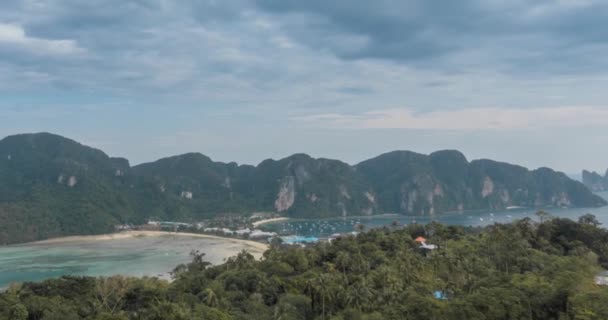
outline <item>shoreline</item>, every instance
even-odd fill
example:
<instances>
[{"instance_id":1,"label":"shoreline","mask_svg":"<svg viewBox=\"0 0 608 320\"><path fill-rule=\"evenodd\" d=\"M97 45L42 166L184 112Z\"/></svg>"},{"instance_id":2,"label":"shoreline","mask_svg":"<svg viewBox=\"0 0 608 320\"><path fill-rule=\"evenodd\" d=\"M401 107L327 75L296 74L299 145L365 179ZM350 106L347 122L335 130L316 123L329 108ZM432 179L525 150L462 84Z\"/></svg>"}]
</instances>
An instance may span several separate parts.
<instances>
[{"instance_id":1,"label":"shoreline","mask_svg":"<svg viewBox=\"0 0 608 320\"><path fill-rule=\"evenodd\" d=\"M19 245L39 245L76 242L85 241L101 241L127 239L143 237L174 236L192 237L199 238L219 240L225 241L229 243L237 243L245 245L263 253L265 251L269 249L269 245L257 241L241 239L204 234L181 232L157 231L139 231L133 230L131 231L125 231L116 233L96 235L74 236L61 237L26 243L16 244Z\"/></svg>"},{"instance_id":2,"label":"shoreline","mask_svg":"<svg viewBox=\"0 0 608 320\"><path fill-rule=\"evenodd\" d=\"M283 217L276 217L278 218L273 218L261 220L257 221L252 223L253 227L258 227L264 224L276 222L286 221L290 219L291 218Z\"/></svg>"}]
</instances>

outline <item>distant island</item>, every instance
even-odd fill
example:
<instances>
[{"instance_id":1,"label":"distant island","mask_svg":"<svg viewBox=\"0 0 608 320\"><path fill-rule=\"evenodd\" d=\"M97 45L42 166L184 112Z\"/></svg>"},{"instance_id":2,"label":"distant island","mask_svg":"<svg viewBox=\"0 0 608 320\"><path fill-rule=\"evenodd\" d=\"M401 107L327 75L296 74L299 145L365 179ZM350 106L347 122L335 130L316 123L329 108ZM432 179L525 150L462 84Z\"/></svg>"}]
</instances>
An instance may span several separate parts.
<instances>
[{"instance_id":1,"label":"distant island","mask_svg":"<svg viewBox=\"0 0 608 320\"><path fill-rule=\"evenodd\" d=\"M596 192L601 191L608 191L608 169L603 176L598 173L594 171L592 172L583 169L582 176L582 180L585 185L591 190Z\"/></svg>"},{"instance_id":2,"label":"distant island","mask_svg":"<svg viewBox=\"0 0 608 320\"><path fill-rule=\"evenodd\" d=\"M593 207L607 205L606 201L592 193L585 185L549 168L530 170L520 166L485 159L468 161L460 151L446 150L426 155L408 151L395 151L352 165L338 160L313 158L305 154L296 154L280 160L265 160L256 166L217 162L199 153L190 153L166 158L132 167L127 159L110 157L101 151L60 136L46 133L9 136L0 141L0 244L16 243L69 235L101 234L113 231L116 224L142 224L150 218L171 221L196 221L222 215L246 215L256 212L273 212L287 217L312 218L392 213L412 215L435 215L452 211L480 209L502 209L515 206L536 208L549 207Z\"/></svg>"}]
</instances>

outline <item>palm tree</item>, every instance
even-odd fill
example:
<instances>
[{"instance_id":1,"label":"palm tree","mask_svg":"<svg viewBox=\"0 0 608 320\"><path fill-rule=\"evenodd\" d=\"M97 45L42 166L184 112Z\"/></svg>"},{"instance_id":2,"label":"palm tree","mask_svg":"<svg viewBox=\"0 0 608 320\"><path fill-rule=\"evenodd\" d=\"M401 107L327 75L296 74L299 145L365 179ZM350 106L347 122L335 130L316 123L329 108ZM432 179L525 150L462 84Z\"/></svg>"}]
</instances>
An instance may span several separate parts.
<instances>
[{"instance_id":1,"label":"palm tree","mask_svg":"<svg viewBox=\"0 0 608 320\"><path fill-rule=\"evenodd\" d=\"M592 225L596 227L602 224L599 222L596 216L592 214L588 213L578 218L580 219L577 221L582 224L587 224Z\"/></svg>"},{"instance_id":2,"label":"palm tree","mask_svg":"<svg viewBox=\"0 0 608 320\"><path fill-rule=\"evenodd\" d=\"M351 264L351 260L349 254L345 252L338 252L338 253L335 259L336 267L337 267L341 270L344 277L346 280L347 274L347 267Z\"/></svg>"},{"instance_id":3,"label":"palm tree","mask_svg":"<svg viewBox=\"0 0 608 320\"><path fill-rule=\"evenodd\" d=\"M317 285L315 279L309 279L305 281L304 285L304 289L303 291L309 295L311 303L311 309L314 310L315 308L315 298L317 290L318 290Z\"/></svg>"},{"instance_id":4,"label":"palm tree","mask_svg":"<svg viewBox=\"0 0 608 320\"><path fill-rule=\"evenodd\" d=\"M274 320L284 320L293 319L294 315L298 312L297 311L294 307L294 306L287 304L279 304L275 307L274 314Z\"/></svg>"},{"instance_id":5,"label":"palm tree","mask_svg":"<svg viewBox=\"0 0 608 320\"><path fill-rule=\"evenodd\" d=\"M333 284L330 274L323 273L316 276L318 277L307 280L305 284L305 291L310 295L311 301L311 306L314 310L315 305L315 301L321 303L321 307L322 319L326 319L326 305L334 302L335 295L333 291L334 282Z\"/></svg>"},{"instance_id":6,"label":"palm tree","mask_svg":"<svg viewBox=\"0 0 608 320\"><path fill-rule=\"evenodd\" d=\"M364 278L363 278L351 285L348 289L346 299L347 304L353 306L360 311L364 310L363 306L369 306L374 294L367 284Z\"/></svg>"},{"instance_id":7,"label":"palm tree","mask_svg":"<svg viewBox=\"0 0 608 320\"><path fill-rule=\"evenodd\" d=\"M536 212L536 216L539 217L541 225L544 221L544 220L550 218L550 214L547 212L541 209Z\"/></svg>"},{"instance_id":8,"label":"palm tree","mask_svg":"<svg viewBox=\"0 0 608 320\"><path fill-rule=\"evenodd\" d=\"M366 226L364 224L360 223L358 224L357 224L356 228L358 232L363 232L365 230Z\"/></svg>"},{"instance_id":9,"label":"palm tree","mask_svg":"<svg viewBox=\"0 0 608 320\"><path fill-rule=\"evenodd\" d=\"M332 290L331 278L329 274L323 273L316 279L317 283L317 293L321 296L322 304L322 311L323 319L326 319L326 302L332 304L334 296Z\"/></svg>"},{"instance_id":10,"label":"palm tree","mask_svg":"<svg viewBox=\"0 0 608 320\"><path fill-rule=\"evenodd\" d=\"M400 290L402 286L402 282L399 276L390 268L384 268L382 271L383 275L383 279L382 297L384 301L389 302L393 300L395 296Z\"/></svg>"},{"instance_id":11,"label":"palm tree","mask_svg":"<svg viewBox=\"0 0 608 320\"><path fill-rule=\"evenodd\" d=\"M205 304L210 307L218 307L219 305L219 301L217 296L214 291L210 288L206 288L204 291L204 297L205 295L204 302Z\"/></svg>"}]
</instances>

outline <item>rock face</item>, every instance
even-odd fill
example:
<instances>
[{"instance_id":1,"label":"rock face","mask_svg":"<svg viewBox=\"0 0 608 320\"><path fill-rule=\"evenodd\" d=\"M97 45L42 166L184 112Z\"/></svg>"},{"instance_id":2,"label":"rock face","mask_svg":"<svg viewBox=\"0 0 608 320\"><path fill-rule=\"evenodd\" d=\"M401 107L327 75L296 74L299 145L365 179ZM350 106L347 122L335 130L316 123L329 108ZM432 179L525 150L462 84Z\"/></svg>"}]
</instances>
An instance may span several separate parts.
<instances>
[{"instance_id":1,"label":"rock face","mask_svg":"<svg viewBox=\"0 0 608 320\"><path fill-rule=\"evenodd\" d=\"M607 203L593 194L582 184L548 168L543 168L531 171L519 166L488 160L469 161L458 151L447 150L425 155L407 151L390 152L353 166L337 160L312 158L305 154L296 154L280 160L265 160L256 166L217 162L199 153L189 153L131 167L126 159L108 157L105 153L59 136L48 134L10 136L0 141L0 243L35 240L61 235L102 233L111 231L115 224L140 223L150 218L186 221L212 217L218 214L276 211L289 216L303 218L394 213L418 215L433 215L455 210L502 208L509 206L541 207L548 206L601 206Z\"/></svg>"},{"instance_id":2,"label":"rock face","mask_svg":"<svg viewBox=\"0 0 608 320\"><path fill-rule=\"evenodd\" d=\"M485 176L483 180L483 185L481 193L482 198L486 198L488 196L493 194L494 192L494 184L491 178L487 176Z\"/></svg>"},{"instance_id":3,"label":"rock face","mask_svg":"<svg viewBox=\"0 0 608 320\"><path fill-rule=\"evenodd\" d=\"M603 177L595 171L591 172L583 169L582 176L583 184L591 190L595 192L602 191L608 191L608 169Z\"/></svg>"},{"instance_id":4,"label":"rock face","mask_svg":"<svg viewBox=\"0 0 608 320\"><path fill-rule=\"evenodd\" d=\"M275 204L275 208L277 212L282 212L286 211L291 208L294 203L295 199L295 178L292 176L287 176L284 180L280 187Z\"/></svg>"},{"instance_id":5,"label":"rock face","mask_svg":"<svg viewBox=\"0 0 608 320\"><path fill-rule=\"evenodd\" d=\"M410 214L436 214L444 212L477 209L499 209L511 206L540 207L565 206L601 206L607 204L604 200L588 191L581 183L572 180L562 173L546 168L541 168L531 171L519 166L484 159L468 162L460 152L451 150L434 152L428 156L407 151L395 151L357 164L356 169L372 186L378 195L378 204L383 212Z\"/></svg>"}]
</instances>

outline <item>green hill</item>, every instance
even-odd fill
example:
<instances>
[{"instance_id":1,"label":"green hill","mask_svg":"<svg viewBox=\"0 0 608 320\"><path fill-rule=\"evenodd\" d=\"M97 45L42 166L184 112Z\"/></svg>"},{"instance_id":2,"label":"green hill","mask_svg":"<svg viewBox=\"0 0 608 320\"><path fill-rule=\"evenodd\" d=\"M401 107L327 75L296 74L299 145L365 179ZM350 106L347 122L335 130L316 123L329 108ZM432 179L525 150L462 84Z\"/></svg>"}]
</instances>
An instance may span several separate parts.
<instances>
[{"instance_id":1,"label":"green hill","mask_svg":"<svg viewBox=\"0 0 608 320\"><path fill-rule=\"evenodd\" d=\"M0 141L0 243L7 243L28 241L63 235L99 233L112 231L114 225L123 221L136 220L136 211L131 205L128 183L118 172L124 169L125 162L111 158L99 150L84 146L66 138L44 133L44 134L12 136Z\"/></svg>"},{"instance_id":2,"label":"green hill","mask_svg":"<svg viewBox=\"0 0 608 320\"><path fill-rule=\"evenodd\" d=\"M594 171L592 172L583 169L582 174L582 181L590 190L597 191L604 191L608 190L608 169L603 176L598 173Z\"/></svg>"},{"instance_id":3,"label":"green hill","mask_svg":"<svg viewBox=\"0 0 608 320\"><path fill-rule=\"evenodd\" d=\"M391 152L353 166L337 160L316 159L304 154L296 154L280 160L265 160L256 166L217 162L199 153L189 153L131 167L126 159L110 157L103 152L57 135L41 133L11 136L0 141L0 244L30 241L65 235L94 234L112 231L116 224L130 223L139 224L150 218L185 221L194 221L224 213L246 214L256 211L273 211L289 216L303 218L391 213L426 215L456 210L498 208L510 206L544 207L549 206L599 206L607 204L604 200L594 195L583 185L547 168L530 171L522 167L488 160L469 161L458 151L441 151L426 155L405 151Z\"/></svg>"},{"instance_id":4,"label":"green hill","mask_svg":"<svg viewBox=\"0 0 608 320\"><path fill-rule=\"evenodd\" d=\"M604 200L593 194L582 184L569 178L563 173L544 168L531 171L523 167L490 160L475 160L470 162L458 151L446 150L433 153L428 156L407 151L394 151L360 163L355 168L371 185L378 197L378 205L383 211L408 214L434 214L448 211L478 209L499 209L511 206L539 207L568 206L574 207L601 206L607 204Z\"/></svg>"}]
</instances>

